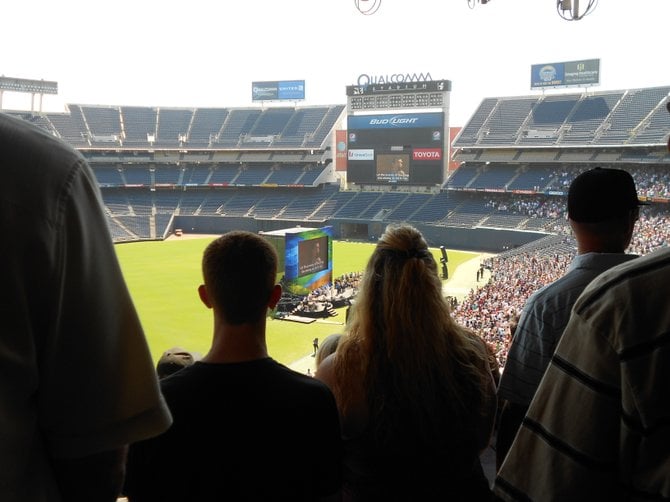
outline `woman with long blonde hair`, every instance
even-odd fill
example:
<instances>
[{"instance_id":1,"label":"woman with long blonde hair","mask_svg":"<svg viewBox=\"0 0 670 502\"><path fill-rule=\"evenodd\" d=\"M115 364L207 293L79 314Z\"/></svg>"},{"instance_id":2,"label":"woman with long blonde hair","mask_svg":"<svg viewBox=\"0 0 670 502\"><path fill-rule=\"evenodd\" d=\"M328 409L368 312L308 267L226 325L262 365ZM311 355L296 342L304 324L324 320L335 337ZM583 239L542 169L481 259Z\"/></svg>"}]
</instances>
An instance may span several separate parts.
<instances>
[{"instance_id":1,"label":"woman with long blonde hair","mask_svg":"<svg viewBox=\"0 0 670 502\"><path fill-rule=\"evenodd\" d=\"M343 501L392 500L466 500L470 502L490 499L489 484L482 471L479 455L488 445L494 422L496 405L495 390L485 345L479 337L453 320L448 303L444 296L436 262L420 232L410 225L389 226L381 237L368 263L343 337L335 353L322 362L316 374L334 392L340 413L345 452Z\"/></svg>"}]
</instances>

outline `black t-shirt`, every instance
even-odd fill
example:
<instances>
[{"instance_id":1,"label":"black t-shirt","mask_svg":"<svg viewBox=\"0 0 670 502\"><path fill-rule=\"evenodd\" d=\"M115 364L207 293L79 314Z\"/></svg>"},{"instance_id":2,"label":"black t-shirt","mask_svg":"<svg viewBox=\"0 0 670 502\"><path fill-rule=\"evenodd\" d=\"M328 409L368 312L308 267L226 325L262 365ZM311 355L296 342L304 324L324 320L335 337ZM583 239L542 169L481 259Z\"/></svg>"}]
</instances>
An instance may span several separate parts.
<instances>
[{"instance_id":1,"label":"black t-shirt","mask_svg":"<svg viewBox=\"0 0 670 502\"><path fill-rule=\"evenodd\" d=\"M161 388L173 416L174 424L161 436L134 444L130 447L125 490L131 501L208 501L212 500L257 501L277 500L306 501L336 492L341 484L342 447L337 409L332 392L321 382L290 369L269 358L242 363L218 364L198 362L161 381Z\"/></svg>"}]
</instances>

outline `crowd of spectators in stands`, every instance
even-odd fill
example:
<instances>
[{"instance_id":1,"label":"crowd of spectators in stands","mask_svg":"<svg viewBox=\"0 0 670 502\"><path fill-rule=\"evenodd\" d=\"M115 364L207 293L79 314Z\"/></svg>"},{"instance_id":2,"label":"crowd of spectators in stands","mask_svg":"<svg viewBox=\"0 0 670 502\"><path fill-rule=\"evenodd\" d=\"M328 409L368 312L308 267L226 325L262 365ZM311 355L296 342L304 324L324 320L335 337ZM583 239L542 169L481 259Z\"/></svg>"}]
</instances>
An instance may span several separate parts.
<instances>
[{"instance_id":1,"label":"crowd of spectators in stands","mask_svg":"<svg viewBox=\"0 0 670 502\"><path fill-rule=\"evenodd\" d=\"M644 170L630 170L638 188L638 192L640 196L654 198L670 198L670 174L666 168L655 166L645 166Z\"/></svg>"},{"instance_id":2,"label":"crowd of spectators in stands","mask_svg":"<svg viewBox=\"0 0 670 502\"><path fill-rule=\"evenodd\" d=\"M565 198L558 195L552 195L534 194L530 195L506 193L502 194L492 194L485 207L501 212L527 216L531 218L544 218L554 220L545 229L551 232L560 233L566 233L570 231L566 223L566 211ZM645 165L644 169L633 168L627 169L631 174L637 186L639 196L644 199L649 198L657 198L666 199L670 198L670 173L664 168ZM542 191L547 192L551 191L566 192L571 182L584 168L580 167L561 166L560 170L553 170L548 178L553 181L545 187L536 187Z\"/></svg>"},{"instance_id":3,"label":"crowd of spectators in stands","mask_svg":"<svg viewBox=\"0 0 670 502\"><path fill-rule=\"evenodd\" d=\"M534 291L564 275L575 253L574 241L571 236L566 235L563 243L552 251L544 250L526 252L506 253L486 259L482 264L491 271L489 281L477 289L471 290L468 296L455 306L453 313L457 321L475 330L486 340L497 355L500 366L504 367L511 337L509 335L511 323L520 312L526 300ZM670 245L670 213L667 208L648 206L641 213L629 250L633 254L645 255L656 249Z\"/></svg>"},{"instance_id":4,"label":"crowd of spectators in stands","mask_svg":"<svg viewBox=\"0 0 670 502\"><path fill-rule=\"evenodd\" d=\"M504 366L510 339L510 325L518 316L527 298L536 290L563 275L572 258L571 254L559 252L552 254L539 251L505 256L496 256L486 259L483 263L491 272L489 281L481 287L470 291L469 295L457 305L453 312L455 320L479 333L495 352L500 366Z\"/></svg>"},{"instance_id":5,"label":"crowd of spectators in stands","mask_svg":"<svg viewBox=\"0 0 670 502\"><path fill-rule=\"evenodd\" d=\"M563 218L565 211L565 201L556 197L540 195L526 196L514 196L512 199L506 198L502 200L491 199L485 206L501 212L507 212L517 215L524 215L533 218L553 218L558 219Z\"/></svg>"},{"instance_id":6,"label":"crowd of spectators in stands","mask_svg":"<svg viewBox=\"0 0 670 502\"><path fill-rule=\"evenodd\" d=\"M644 166L644 168L631 166L625 169L630 173L634 180L640 197L661 198L666 198L670 197L670 174L664 167L654 166ZM552 171L549 177L551 184L543 189L546 191L561 191L566 192L571 182L585 168L573 166L561 166L559 170Z\"/></svg>"}]
</instances>

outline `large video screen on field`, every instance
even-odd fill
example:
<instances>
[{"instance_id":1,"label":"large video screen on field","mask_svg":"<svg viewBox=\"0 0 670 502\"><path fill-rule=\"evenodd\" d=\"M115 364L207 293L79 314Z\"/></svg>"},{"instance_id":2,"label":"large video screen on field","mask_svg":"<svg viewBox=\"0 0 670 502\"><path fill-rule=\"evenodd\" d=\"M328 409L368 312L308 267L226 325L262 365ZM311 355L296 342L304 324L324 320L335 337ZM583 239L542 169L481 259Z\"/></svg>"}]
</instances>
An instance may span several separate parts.
<instances>
[{"instance_id":1,"label":"large video screen on field","mask_svg":"<svg viewBox=\"0 0 670 502\"><path fill-rule=\"evenodd\" d=\"M298 242L298 277L300 277L318 272L327 269L328 265L328 236L323 236Z\"/></svg>"},{"instance_id":2,"label":"large video screen on field","mask_svg":"<svg viewBox=\"0 0 670 502\"><path fill-rule=\"evenodd\" d=\"M285 279L293 293L306 294L317 288L332 283L332 226L322 227L323 228L306 229L302 231L286 233L285 238Z\"/></svg>"},{"instance_id":3,"label":"large video screen on field","mask_svg":"<svg viewBox=\"0 0 670 502\"><path fill-rule=\"evenodd\" d=\"M379 114L375 115L349 115L347 119L347 180L352 183L367 184L396 184L431 185L442 184L444 180L444 113L438 112L422 113Z\"/></svg>"}]
</instances>

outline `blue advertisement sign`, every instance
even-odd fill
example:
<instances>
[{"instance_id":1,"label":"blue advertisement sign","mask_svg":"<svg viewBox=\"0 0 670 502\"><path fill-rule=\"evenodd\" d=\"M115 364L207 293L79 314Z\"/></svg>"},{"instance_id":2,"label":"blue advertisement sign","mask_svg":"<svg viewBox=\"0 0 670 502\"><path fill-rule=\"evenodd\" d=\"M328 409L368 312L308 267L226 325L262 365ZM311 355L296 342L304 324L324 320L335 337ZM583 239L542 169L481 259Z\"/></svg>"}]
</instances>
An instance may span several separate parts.
<instances>
[{"instance_id":1,"label":"blue advertisement sign","mask_svg":"<svg viewBox=\"0 0 670 502\"><path fill-rule=\"evenodd\" d=\"M297 100L305 100L305 80L297 80L295 81L284 81L278 82L278 99Z\"/></svg>"},{"instance_id":2,"label":"blue advertisement sign","mask_svg":"<svg viewBox=\"0 0 670 502\"><path fill-rule=\"evenodd\" d=\"M293 81L274 81L252 82L252 101L279 100L305 100L305 80L295 80Z\"/></svg>"},{"instance_id":3,"label":"blue advertisement sign","mask_svg":"<svg viewBox=\"0 0 670 502\"><path fill-rule=\"evenodd\" d=\"M599 76L599 59L586 60L544 64L536 64L531 66L531 89L557 87L598 85L600 80Z\"/></svg>"},{"instance_id":4,"label":"blue advertisement sign","mask_svg":"<svg viewBox=\"0 0 670 502\"><path fill-rule=\"evenodd\" d=\"M533 65L531 69L531 88L552 87L563 85L564 79L564 63L554 63L556 64Z\"/></svg>"}]
</instances>

